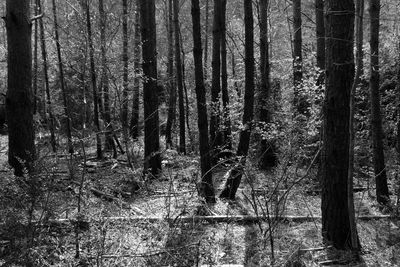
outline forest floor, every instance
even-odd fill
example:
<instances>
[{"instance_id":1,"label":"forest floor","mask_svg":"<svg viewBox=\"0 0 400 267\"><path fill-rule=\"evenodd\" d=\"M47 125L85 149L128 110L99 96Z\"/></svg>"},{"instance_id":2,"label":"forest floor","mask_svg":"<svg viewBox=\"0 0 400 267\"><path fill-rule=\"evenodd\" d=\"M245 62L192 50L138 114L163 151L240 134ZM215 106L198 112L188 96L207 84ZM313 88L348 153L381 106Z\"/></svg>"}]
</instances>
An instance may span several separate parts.
<instances>
[{"instance_id":1,"label":"forest floor","mask_svg":"<svg viewBox=\"0 0 400 267\"><path fill-rule=\"evenodd\" d=\"M287 266L400 266L400 221L375 205L374 192L365 181L357 181L355 197L358 231L362 247L361 259L356 263L349 254L324 246L321 237L320 198L313 172L306 172L307 166L295 171L293 166L279 166L275 172L264 173L251 166L247 168L235 202L218 200L213 206L204 204L198 196L196 186L199 177L198 156L182 156L172 150L163 151L163 173L159 179L143 181L139 147L131 152L133 156L133 168L128 167L126 156L121 154L117 159L109 158L99 161L94 158L94 146L90 144L71 158L41 149L39 156L40 186L30 191L29 186L14 177L6 162L7 136L0 136L0 238L0 266L17 266L23 255L28 256L35 266ZM217 192L222 188L229 165L222 164L213 171ZM134 193L131 189L133 185L141 186ZM397 201L392 194L392 202Z\"/></svg>"}]
</instances>

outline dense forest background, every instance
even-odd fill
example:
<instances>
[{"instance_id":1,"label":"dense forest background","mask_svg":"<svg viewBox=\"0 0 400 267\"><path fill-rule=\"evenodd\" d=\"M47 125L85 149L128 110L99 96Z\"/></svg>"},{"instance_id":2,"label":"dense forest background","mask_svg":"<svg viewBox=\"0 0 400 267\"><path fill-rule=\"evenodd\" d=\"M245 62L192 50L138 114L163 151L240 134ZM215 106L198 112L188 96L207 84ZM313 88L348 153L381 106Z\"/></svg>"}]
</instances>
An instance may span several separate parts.
<instances>
[{"instance_id":1,"label":"dense forest background","mask_svg":"<svg viewBox=\"0 0 400 267\"><path fill-rule=\"evenodd\" d=\"M394 266L399 265L400 233L399 227L400 105L400 3L396 0L230 0L67 0L7 0L0 3L2 18L0 30L0 266Z\"/></svg>"}]
</instances>

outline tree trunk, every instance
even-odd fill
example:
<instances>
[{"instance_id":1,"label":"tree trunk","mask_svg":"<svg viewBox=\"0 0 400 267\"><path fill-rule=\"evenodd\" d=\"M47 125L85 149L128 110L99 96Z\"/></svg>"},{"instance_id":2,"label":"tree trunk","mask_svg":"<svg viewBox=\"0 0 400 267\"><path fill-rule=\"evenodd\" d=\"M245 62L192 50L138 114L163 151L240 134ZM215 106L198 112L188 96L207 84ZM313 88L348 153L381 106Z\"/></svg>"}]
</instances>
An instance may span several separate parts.
<instances>
[{"instance_id":1,"label":"tree trunk","mask_svg":"<svg viewBox=\"0 0 400 267\"><path fill-rule=\"evenodd\" d=\"M260 89L258 94L259 116L259 120L263 125L271 122L271 91L270 70L269 53L268 30L268 12L269 0L260 0L260 68L261 80ZM275 146L272 140L267 140L263 138L260 144L260 148L259 165L260 169L267 170L277 165L277 156Z\"/></svg>"},{"instance_id":2,"label":"tree trunk","mask_svg":"<svg viewBox=\"0 0 400 267\"><path fill-rule=\"evenodd\" d=\"M370 69L370 84L371 118L371 129L373 153L374 170L375 176L377 201L381 204L387 204L390 202L385 165L383 146L383 135L381 113L380 109L379 76L379 34L380 12L380 0L370 0L370 16L371 20L370 29L370 47L371 55L370 60L371 64Z\"/></svg>"},{"instance_id":3,"label":"tree trunk","mask_svg":"<svg viewBox=\"0 0 400 267\"><path fill-rule=\"evenodd\" d=\"M204 54L204 79L206 79L207 81L208 75L208 56L209 30L209 9L210 11L209 4L209 0L206 0L205 15L205 31Z\"/></svg>"},{"instance_id":4,"label":"tree trunk","mask_svg":"<svg viewBox=\"0 0 400 267\"><path fill-rule=\"evenodd\" d=\"M232 146L231 125L229 105L228 79L227 66L227 57L226 34L226 10L227 0L222 0L222 6L220 26L221 30L221 87L222 97L223 111L222 115L224 125L222 133L223 135L223 148L222 157L227 157L231 156L232 152Z\"/></svg>"},{"instance_id":5,"label":"tree trunk","mask_svg":"<svg viewBox=\"0 0 400 267\"><path fill-rule=\"evenodd\" d=\"M103 158L101 141L100 134L99 112L98 107L99 109L99 105L97 90L96 79L96 75L94 55L94 50L91 25L90 10L89 0L85 0L86 22L89 48L89 52L91 71L91 78L93 95L94 115L94 123L96 130L96 139L97 159L102 159Z\"/></svg>"},{"instance_id":6,"label":"tree trunk","mask_svg":"<svg viewBox=\"0 0 400 267\"><path fill-rule=\"evenodd\" d=\"M200 195L205 198L208 203L215 203L215 198L212 175L208 133L207 107L202 61L200 14L199 0L192 0L192 10L191 8L193 25L193 40L194 46L193 53L195 68L196 93L197 99L198 119L199 137L200 145L199 143L201 167L201 174Z\"/></svg>"},{"instance_id":7,"label":"tree trunk","mask_svg":"<svg viewBox=\"0 0 400 267\"><path fill-rule=\"evenodd\" d=\"M127 0L122 0L122 7L123 11L122 20L122 45L123 49L122 53L123 73L123 94L122 101L121 116L122 124L124 135L128 136L127 135L128 127L128 84L129 86L128 77L129 58L128 53L128 4Z\"/></svg>"},{"instance_id":8,"label":"tree trunk","mask_svg":"<svg viewBox=\"0 0 400 267\"><path fill-rule=\"evenodd\" d=\"M341 1L331 0L326 0L326 10L329 10L326 16L326 64L325 68L326 72L326 87L324 109L324 143L322 161L322 233L324 240L339 249L353 249L352 243L349 237L352 236L350 224L348 200L349 133L349 121L350 93L354 75L353 49L354 39L354 4L353 0L345 0Z\"/></svg>"},{"instance_id":9,"label":"tree trunk","mask_svg":"<svg viewBox=\"0 0 400 267\"><path fill-rule=\"evenodd\" d=\"M294 104L297 114L302 115L307 115L307 108L306 101L302 95L301 91L303 75L302 70L302 30L301 7L301 0L293 0L293 32L294 30L293 37L294 37L293 42L293 64L294 86Z\"/></svg>"},{"instance_id":10,"label":"tree trunk","mask_svg":"<svg viewBox=\"0 0 400 267\"><path fill-rule=\"evenodd\" d=\"M180 131L179 140L179 152L185 154L186 154L186 144L185 137L186 133L185 126L185 114L184 97L184 93L182 73L182 67L181 56L179 31L179 0L173 0L174 14L174 19L175 41L175 51L176 73L176 82L178 87L179 105L179 127Z\"/></svg>"},{"instance_id":11,"label":"tree trunk","mask_svg":"<svg viewBox=\"0 0 400 267\"><path fill-rule=\"evenodd\" d=\"M52 108L52 104L51 100L49 80L48 70L47 55L47 51L43 20L43 16L39 21L41 47L43 64L43 68L45 83L46 99L48 116L46 116L46 118L49 128L51 136L51 144L53 152L57 152L57 148L55 136L55 128L54 124L55 120ZM41 4L41 0L38 0L38 10L39 14L43 12L43 9Z\"/></svg>"},{"instance_id":12,"label":"tree trunk","mask_svg":"<svg viewBox=\"0 0 400 267\"><path fill-rule=\"evenodd\" d=\"M166 128L166 148L172 147L173 144L172 139L172 135L173 127L175 122L176 114L176 85L174 75L174 50L173 41L174 43L173 35L174 31L173 22L173 0L168 0L168 64L167 69L169 84L168 82L169 92L169 101L168 116Z\"/></svg>"},{"instance_id":13,"label":"tree trunk","mask_svg":"<svg viewBox=\"0 0 400 267\"><path fill-rule=\"evenodd\" d=\"M317 67L321 70L325 69L325 34L324 13L324 0L315 0L315 5L316 23L316 27L317 49L316 54L317 62Z\"/></svg>"},{"instance_id":14,"label":"tree trunk","mask_svg":"<svg viewBox=\"0 0 400 267\"><path fill-rule=\"evenodd\" d=\"M59 39L58 20L57 13L57 9L55 0L52 0L53 12L54 27L55 35L56 46L58 62L60 81L63 100L64 109L66 126L66 131L68 146L68 152L71 154L75 153L74 152L72 141L71 124L70 115L68 107L66 86L64 76L63 64L61 52L61 47Z\"/></svg>"},{"instance_id":15,"label":"tree trunk","mask_svg":"<svg viewBox=\"0 0 400 267\"><path fill-rule=\"evenodd\" d=\"M139 8L140 10L139 0L136 0L136 4L134 28L135 33L134 34L134 48L133 52L134 68L134 86L133 84L134 90L133 95L132 114L130 124L130 134L133 139L137 139L139 135L139 101L140 79L140 49L141 45L140 30L140 13Z\"/></svg>"},{"instance_id":16,"label":"tree trunk","mask_svg":"<svg viewBox=\"0 0 400 267\"><path fill-rule=\"evenodd\" d=\"M214 7L213 30L213 37L212 64L212 76L211 99L210 126L210 144L212 151L213 163L217 163L219 147L221 147L222 143L222 136L219 130L220 118L220 102L219 95L221 91L220 75L221 63L220 57L221 39L221 32L220 23L219 23L222 10L221 4L221 0L214 0Z\"/></svg>"},{"instance_id":17,"label":"tree trunk","mask_svg":"<svg viewBox=\"0 0 400 267\"><path fill-rule=\"evenodd\" d=\"M145 135L144 139L145 151L144 172L151 174L154 178L157 177L161 170L161 160L159 148L159 124L158 101L157 78L157 62L156 39L155 5L155 0L140 0L140 7L142 46L142 56L143 60L142 65L144 75L146 78L143 84L144 121L145 121L144 129Z\"/></svg>"},{"instance_id":18,"label":"tree trunk","mask_svg":"<svg viewBox=\"0 0 400 267\"><path fill-rule=\"evenodd\" d=\"M249 148L251 129L251 125L253 118L254 94L254 73L255 69L254 62L254 26L252 4L252 0L244 0L244 11L245 19L244 17L245 29L245 92L244 97L245 103L244 103L243 126L243 130L241 130L237 153L239 160L236 166L231 171L229 177L228 177L223 190L220 195L220 198L223 198L233 200L235 199L236 192L240 184L244 169Z\"/></svg>"},{"instance_id":19,"label":"tree trunk","mask_svg":"<svg viewBox=\"0 0 400 267\"><path fill-rule=\"evenodd\" d=\"M38 57L38 20L34 20L34 41L33 70L33 114L36 115L38 108ZM34 0L34 14L36 17L39 13L38 12L38 0Z\"/></svg>"},{"instance_id":20,"label":"tree trunk","mask_svg":"<svg viewBox=\"0 0 400 267\"><path fill-rule=\"evenodd\" d=\"M8 74L7 78L8 88L6 96L6 108L9 137L8 146L8 162L14 169L15 176L24 176L25 169L29 172L33 171L33 162L35 158L34 131L33 123L32 82L32 60L31 37L31 31L30 16L30 9L29 0L7 0L6 5L6 12L7 46L8 50L7 59L7 66Z\"/></svg>"}]
</instances>

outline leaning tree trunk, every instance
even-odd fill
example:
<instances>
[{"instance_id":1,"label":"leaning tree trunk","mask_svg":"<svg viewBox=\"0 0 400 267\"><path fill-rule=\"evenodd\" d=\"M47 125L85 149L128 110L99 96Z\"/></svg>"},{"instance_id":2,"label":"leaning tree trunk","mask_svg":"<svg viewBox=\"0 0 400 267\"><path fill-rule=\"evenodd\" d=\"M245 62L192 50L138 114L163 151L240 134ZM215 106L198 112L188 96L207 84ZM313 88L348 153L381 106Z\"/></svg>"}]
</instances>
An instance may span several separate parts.
<instances>
[{"instance_id":1,"label":"leaning tree trunk","mask_svg":"<svg viewBox=\"0 0 400 267\"><path fill-rule=\"evenodd\" d=\"M56 152L57 150L56 140L55 135L55 127L54 125L55 119L52 106L50 91L49 78L48 72L47 51L46 42L44 29L43 16L39 21L41 47L43 64L43 68L45 84L46 97L47 107L48 116L46 116L46 119L49 124L50 133L51 137L51 144L53 152ZM43 12L43 9L41 4L41 0L38 0L38 8L39 14Z\"/></svg>"},{"instance_id":2,"label":"leaning tree trunk","mask_svg":"<svg viewBox=\"0 0 400 267\"><path fill-rule=\"evenodd\" d=\"M91 78L93 95L94 115L94 122L96 129L96 140L97 158L102 160L103 156L100 134L99 109L99 101L97 92L96 77L95 63L94 54L94 49L91 24L89 0L85 0L85 5L86 17L87 35L89 47L89 54L91 70Z\"/></svg>"},{"instance_id":3,"label":"leaning tree trunk","mask_svg":"<svg viewBox=\"0 0 400 267\"><path fill-rule=\"evenodd\" d=\"M55 37L56 46L58 62L60 81L62 95L63 99L64 111L66 118L65 117L66 127L67 140L68 148L68 152L73 155L74 151L72 141L71 122L70 115L68 107L66 87L64 75L63 64L61 52L61 47L59 39L58 19L57 14L57 9L55 0L52 0L54 25Z\"/></svg>"},{"instance_id":4,"label":"leaning tree trunk","mask_svg":"<svg viewBox=\"0 0 400 267\"><path fill-rule=\"evenodd\" d=\"M193 53L195 68L196 93L197 99L198 119L199 137L200 145L199 143L201 167L201 175L200 192L201 196L205 198L208 203L212 203L215 202L215 198L212 175L208 133L207 107L202 60L201 36L200 21L200 15L199 0L192 0L192 6L193 36L193 42L194 44Z\"/></svg>"},{"instance_id":5,"label":"leaning tree trunk","mask_svg":"<svg viewBox=\"0 0 400 267\"><path fill-rule=\"evenodd\" d=\"M179 140L179 152L185 154L186 154L186 144L185 137L186 133L185 126L185 118L184 95L183 81L182 72L182 65L181 56L179 31L179 0L173 0L174 14L174 21L175 43L175 51L176 73L176 82L178 87L179 105L179 127L180 131Z\"/></svg>"},{"instance_id":6,"label":"leaning tree trunk","mask_svg":"<svg viewBox=\"0 0 400 267\"><path fill-rule=\"evenodd\" d=\"M141 33L142 39L142 52L143 64L142 62L143 73L146 78L143 84L144 122L145 120L144 130L145 134L144 139L145 153L144 168L144 172L151 174L153 178L157 177L161 170L161 160L159 148L159 124L158 101L157 78L156 24L155 19L155 0L140 0Z\"/></svg>"},{"instance_id":7,"label":"leaning tree trunk","mask_svg":"<svg viewBox=\"0 0 400 267\"><path fill-rule=\"evenodd\" d=\"M240 184L244 169L249 148L251 129L251 125L253 118L254 94L254 73L255 69L254 62L254 34L252 0L244 0L244 11L245 19L244 17L245 29L245 87L244 102L243 126L243 130L241 130L237 153L238 161L237 165L230 171L230 174L220 195L220 198L234 200L238 188Z\"/></svg>"},{"instance_id":8,"label":"leaning tree trunk","mask_svg":"<svg viewBox=\"0 0 400 267\"><path fill-rule=\"evenodd\" d=\"M134 83L133 87L134 91L133 93L132 108L132 114L130 124L130 135L134 140L138 138L139 134L139 101L140 79L140 49L141 45L140 26L140 11L139 0L136 0L136 5L134 27L134 46L133 50L134 70Z\"/></svg>"},{"instance_id":9,"label":"leaning tree trunk","mask_svg":"<svg viewBox=\"0 0 400 267\"><path fill-rule=\"evenodd\" d=\"M302 82L303 77L302 66L302 30L301 7L301 0L293 0L293 32L294 30L293 37L293 66L294 88L294 100L295 112L300 115L307 115L307 107L305 99L301 92Z\"/></svg>"},{"instance_id":10,"label":"leaning tree trunk","mask_svg":"<svg viewBox=\"0 0 400 267\"><path fill-rule=\"evenodd\" d=\"M353 49L354 39L354 4L353 0L326 0L326 10L329 10L326 16L326 83L324 110L325 111L323 128L324 138L324 143L322 159L322 192L321 196L322 200L322 235L325 241L339 249L355 249L352 244L350 236L357 233L351 233L350 216L354 216L354 214L349 214L348 196L352 193L348 191L349 138L350 93L354 75Z\"/></svg>"},{"instance_id":11,"label":"leaning tree trunk","mask_svg":"<svg viewBox=\"0 0 400 267\"><path fill-rule=\"evenodd\" d=\"M271 95L270 70L269 53L268 30L268 10L269 0L260 0L260 45L260 64L261 82L258 95L259 117L259 121L264 125L271 122L271 107L270 103L272 102ZM259 165L260 169L267 170L277 165L277 157L275 145L273 140L267 140L263 138L260 144L260 154Z\"/></svg>"},{"instance_id":12,"label":"leaning tree trunk","mask_svg":"<svg viewBox=\"0 0 400 267\"><path fill-rule=\"evenodd\" d=\"M168 62L167 71L168 75L169 101L168 116L166 128L166 145L168 148L173 146L172 138L172 134L173 128L175 122L176 114L176 90L174 74L174 51L173 40L174 42L173 35L174 31L173 22L173 0L168 0L168 24L167 22L168 28Z\"/></svg>"},{"instance_id":13,"label":"leaning tree trunk","mask_svg":"<svg viewBox=\"0 0 400 267\"><path fill-rule=\"evenodd\" d=\"M8 50L7 59L7 67L8 73L7 78L6 109L9 138L8 145L8 162L14 169L15 176L23 176L26 170L29 172L33 171L33 162L35 158L34 132L33 121L33 108L31 87L32 69L31 29L29 0L7 0L6 5L6 15L5 19L7 32L7 46Z\"/></svg>"},{"instance_id":14,"label":"leaning tree trunk","mask_svg":"<svg viewBox=\"0 0 400 267\"><path fill-rule=\"evenodd\" d=\"M378 203L383 204L387 204L390 202L385 165L383 146L383 138L382 121L380 107L379 80L379 34L380 12L380 0L370 0L370 8L369 6L371 20L370 29L370 65L370 86L371 120L371 129L372 137L373 157L376 188L376 194Z\"/></svg>"}]
</instances>

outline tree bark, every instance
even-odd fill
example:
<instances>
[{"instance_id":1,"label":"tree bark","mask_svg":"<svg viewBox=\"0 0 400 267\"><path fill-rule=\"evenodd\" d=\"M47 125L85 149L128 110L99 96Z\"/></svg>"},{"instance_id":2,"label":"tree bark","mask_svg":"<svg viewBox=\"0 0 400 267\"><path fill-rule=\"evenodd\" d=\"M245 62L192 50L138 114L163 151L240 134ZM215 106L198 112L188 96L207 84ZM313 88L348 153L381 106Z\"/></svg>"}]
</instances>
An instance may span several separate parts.
<instances>
[{"instance_id":1,"label":"tree bark","mask_svg":"<svg viewBox=\"0 0 400 267\"><path fill-rule=\"evenodd\" d=\"M301 4L301 0L293 0L293 32L294 30L293 37L293 66L294 88L294 104L297 114L302 115L307 115L307 108L306 101L302 95L301 91L303 75L302 70L302 33Z\"/></svg>"},{"instance_id":2,"label":"tree bark","mask_svg":"<svg viewBox=\"0 0 400 267\"><path fill-rule=\"evenodd\" d=\"M316 23L316 27L317 49L316 54L317 62L317 67L322 70L325 69L325 34L324 13L324 0L315 0L315 5Z\"/></svg>"},{"instance_id":3,"label":"tree bark","mask_svg":"<svg viewBox=\"0 0 400 267\"><path fill-rule=\"evenodd\" d=\"M383 146L383 135L381 113L380 109L379 76L379 34L380 12L380 0L370 0L370 16L371 20L370 29L370 49L371 53L370 60L370 86L371 120L371 129L373 153L374 170L375 176L377 201L381 204L387 204L390 202L385 165Z\"/></svg>"},{"instance_id":4,"label":"tree bark","mask_svg":"<svg viewBox=\"0 0 400 267\"><path fill-rule=\"evenodd\" d=\"M322 192L321 196L322 200L322 235L325 242L329 242L335 247L339 249L355 249L349 237L353 234L351 231L349 214L348 195L349 137L350 93L354 77L353 47L354 41L354 4L353 0L345 0L341 1L331 0L326 0L326 45L326 87L324 109L324 143L322 159Z\"/></svg>"},{"instance_id":5,"label":"tree bark","mask_svg":"<svg viewBox=\"0 0 400 267\"><path fill-rule=\"evenodd\" d=\"M86 21L89 49L89 54L91 70L91 77L93 97L94 113L94 123L96 130L96 142L97 158L102 160L103 156L100 134L99 109L99 101L97 92L96 75L94 55L94 49L91 24L89 0L85 0Z\"/></svg>"},{"instance_id":6,"label":"tree bark","mask_svg":"<svg viewBox=\"0 0 400 267\"><path fill-rule=\"evenodd\" d=\"M176 85L174 75L174 47L173 43L174 41L173 36L174 32L173 17L173 0L168 0L168 63L167 70L169 82L168 84L169 90L169 101L168 116L166 130L166 145L169 149L173 145L172 138L172 132L176 117Z\"/></svg>"},{"instance_id":7,"label":"tree bark","mask_svg":"<svg viewBox=\"0 0 400 267\"><path fill-rule=\"evenodd\" d=\"M209 0L206 0L205 13L205 31L204 54L204 79L207 80L208 76L208 56L209 30L209 9L210 11L209 4Z\"/></svg>"},{"instance_id":8,"label":"tree bark","mask_svg":"<svg viewBox=\"0 0 400 267\"><path fill-rule=\"evenodd\" d=\"M50 92L49 77L48 73L47 50L46 43L45 34L44 30L43 17L39 20L40 34L41 48L42 54L44 78L45 82L45 87L47 107L48 117L46 115L46 118L50 132L51 138L51 144L53 152L56 152L57 150L56 140L55 135L55 129L54 122L55 120L53 112L51 97ZM40 15L43 11L44 12L41 4L41 0L38 0L38 11Z\"/></svg>"},{"instance_id":9,"label":"tree bark","mask_svg":"<svg viewBox=\"0 0 400 267\"><path fill-rule=\"evenodd\" d=\"M260 0L260 63L261 84L258 95L259 115L259 121L264 125L271 122L271 94L270 67L268 33L268 12L269 0ZM263 138L261 141L260 146L259 167L263 170L267 170L277 165L277 158L276 149L273 140L267 140Z\"/></svg>"},{"instance_id":10,"label":"tree bark","mask_svg":"<svg viewBox=\"0 0 400 267\"><path fill-rule=\"evenodd\" d=\"M144 174L150 173L155 179L161 171L161 160L159 148L159 124L158 101L157 78L156 24L155 19L155 0L140 0L140 7L142 47L142 56L143 60L142 65L144 75L146 78L143 84L144 121L145 121L144 129L145 135L144 139L145 149Z\"/></svg>"},{"instance_id":11,"label":"tree bark","mask_svg":"<svg viewBox=\"0 0 400 267\"><path fill-rule=\"evenodd\" d=\"M132 114L130 124L130 135L134 140L138 138L139 134L139 101L140 79L140 49L141 45L140 26L140 10L139 0L136 0L136 4L134 28L135 33L134 34L134 48L133 52L134 68L134 86L132 109Z\"/></svg>"},{"instance_id":12,"label":"tree bark","mask_svg":"<svg viewBox=\"0 0 400 267\"><path fill-rule=\"evenodd\" d=\"M244 0L244 11L245 19L244 17L245 29L245 88L244 101L245 99L243 118L243 129L240 133L240 137L237 152L238 162L235 167L231 170L230 174L220 195L220 198L234 200L238 188L240 184L244 169L249 148L251 129L253 117L254 95L254 73L255 69L254 62L254 33L252 0Z\"/></svg>"},{"instance_id":13,"label":"tree bark","mask_svg":"<svg viewBox=\"0 0 400 267\"><path fill-rule=\"evenodd\" d=\"M182 67L179 32L180 32L179 27L179 0L173 0L174 14L174 21L175 43L175 51L176 73L176 81L178 89L179 103L179 127L180 131L179 140L179 152L185 154L186 154L186 144L185 137L186 135L185 122L184 90L183 86Z\"/></svg>"},{"instance_id":14,"label":"tree bark","mask_svg":"<svg viewBox=\"0 0 400 267\"><path fill-rule=\"evenodd\" d=\"M25 169L29 172L33 172L33 162L35 158L34 132L33 121L32 71L31 27L30 21L26 18L30 18L30 0L6 0L6 12L7 46L8 50L7 61L8 78L7 76L8 89L6 95L6 109L9 137L8 162L14 169L15 176L24 176Z\"/></svg>"},{"instance_id":15,"label":"tree bark","mask_svg":"<svg viewBox=\"0 0 400 267\"><path fill-rule=\"evenodd\" d=\"M191 8L193 25L193 42L194 44L193 53L195 68L196 95L197 97L198 120L199 138L200 144L199 144L201 167L201 172L200 195L205 198L208 203L215 203L215 198L212 175L210 154L208 132L208 125L207 112L206 95L204 82L204 78L202 62L201 33L199 0L192 0L192 10Z\"/></svg>"}]
</instances>

